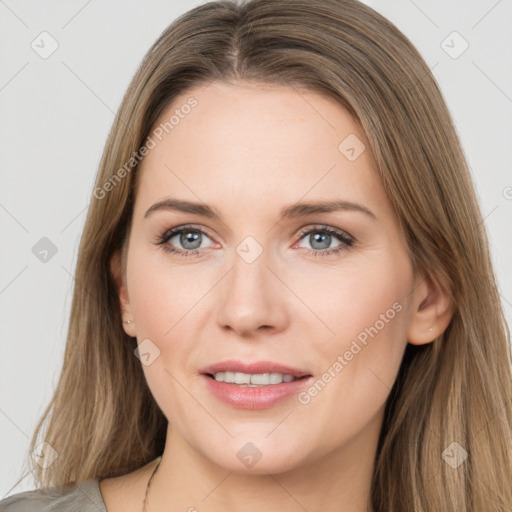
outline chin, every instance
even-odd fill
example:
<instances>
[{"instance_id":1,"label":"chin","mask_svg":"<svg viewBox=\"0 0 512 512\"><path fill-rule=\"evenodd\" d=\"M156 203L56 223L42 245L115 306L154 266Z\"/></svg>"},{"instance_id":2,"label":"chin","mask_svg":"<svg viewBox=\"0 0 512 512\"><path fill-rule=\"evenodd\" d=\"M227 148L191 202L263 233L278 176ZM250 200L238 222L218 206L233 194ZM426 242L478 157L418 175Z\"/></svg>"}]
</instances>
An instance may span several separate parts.
<instances>
[{"instance_id":1,"label":"chin","mask_svg":"<svg viewBox=\"0 0 512 512\"><path fill-rule=\"evenodd\" d=\"M239 474L255 475L276 474L287 472L305 464L308 458L304 450L304 443L299 440L289 444L271 442L265 438L269 434L265 433L260 436L253 436L249 437L246 435L235 438L226 443L212 443L216 448L215 452L208 448L202 453L214 463L229 471Z\"/></svg>"}]
</instances>

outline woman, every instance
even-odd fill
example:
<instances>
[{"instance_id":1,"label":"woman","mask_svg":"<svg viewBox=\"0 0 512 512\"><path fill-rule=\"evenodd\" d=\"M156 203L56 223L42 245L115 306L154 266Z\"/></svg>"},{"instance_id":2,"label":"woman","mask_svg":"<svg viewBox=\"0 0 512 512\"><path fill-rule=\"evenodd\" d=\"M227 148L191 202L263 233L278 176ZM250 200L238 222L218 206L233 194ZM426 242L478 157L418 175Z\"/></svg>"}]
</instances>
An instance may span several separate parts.
<instances>
[{"instance_id":1,"label":"woman","mask_svg":"<svg viewBox=\"0 0 512 512\"><path fill-rule=\"evenodd\" d=\"M176 19L149 50L126 93L105 147L80 246L65 360L58 387L33 436L31 449L40 448L40 464L33 464L43 489L21 493L2 501L0 510L81 510L94 511L227 510L422 511L511 511L512 387L510 345L490 259L484 227L465 159L441 94L427 65L402 33L374 10L353 0L254 0L243 3L211 1Z\"/></svg>"}]
</instances>

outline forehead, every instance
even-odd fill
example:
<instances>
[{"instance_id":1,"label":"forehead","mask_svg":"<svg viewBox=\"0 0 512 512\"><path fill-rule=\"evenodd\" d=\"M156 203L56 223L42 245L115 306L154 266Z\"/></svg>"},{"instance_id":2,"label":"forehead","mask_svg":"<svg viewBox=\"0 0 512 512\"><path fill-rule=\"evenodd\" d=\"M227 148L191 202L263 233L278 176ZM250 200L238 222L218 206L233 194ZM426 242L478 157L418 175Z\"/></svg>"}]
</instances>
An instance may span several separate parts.
<instances>
[{"instance_id":1,"label":"forehead","mask_svg":"<svg viewBox=\"0 0 512 512\"><path fill-rule=\"evenodd\" d=\"M283 202L293 202L308 194L307 199L325 198L326 192L335 198L350 199L350 194L367 195L367 200L375 200L375 194L382 196L383 192L370 149L364 133L359 125L337 101L320 93L281 85L242 82L231 84L215 81L209 84L192 88L176 97L160 117L150 134L155 144L141 163L139 193L147 200L168 194L197 199L220 199L240 197L264 199L271 202L275 195ZM359 155L355 160L346 153L347 146L353 146Z\"/></svg>"}]
</instances>

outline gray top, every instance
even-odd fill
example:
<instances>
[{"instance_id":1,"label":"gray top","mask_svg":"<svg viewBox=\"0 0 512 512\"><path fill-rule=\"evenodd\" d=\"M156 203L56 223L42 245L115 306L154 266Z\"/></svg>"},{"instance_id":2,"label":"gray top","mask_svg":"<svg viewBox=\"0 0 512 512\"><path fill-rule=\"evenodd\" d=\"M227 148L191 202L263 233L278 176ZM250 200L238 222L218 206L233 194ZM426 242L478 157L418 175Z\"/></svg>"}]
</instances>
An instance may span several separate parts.
<instances>
[{"instance_id":1,"label":"gray top","mask_svg":"<svg viewBox=\"0 0 512 512\"><path fill-rule=\"evenodd\" d=\"M31 490L12 495L0 501L0 512L107 512L106 506L100 491L98 479L91 479L68 487L56 488L57 487Z\"/></svg>"}]
</instances>

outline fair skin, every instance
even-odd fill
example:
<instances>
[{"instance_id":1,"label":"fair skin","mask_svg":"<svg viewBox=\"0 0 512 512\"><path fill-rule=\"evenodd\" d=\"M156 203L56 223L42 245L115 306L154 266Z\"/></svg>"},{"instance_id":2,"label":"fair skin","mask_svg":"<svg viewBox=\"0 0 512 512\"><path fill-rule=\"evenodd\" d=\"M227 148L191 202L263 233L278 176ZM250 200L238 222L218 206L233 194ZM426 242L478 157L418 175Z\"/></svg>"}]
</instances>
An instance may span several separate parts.
<instances>
[{"instance_id":1,"label":"fair skin","mask_svg":"<svg viewBox=\"0 0 512 512\"><path fill-rule=\"evenodd\" d=\"M143 369L151 392L169 422L162 462L151 484L148 512L194 510L213 512L229 510L290 512L309 510L356 512L370 511L371 477L385 403L395 379L407 342L420 345L433 341L447 326L451 317L449 300L444 291L414 273L405 242L376 169L370 146L361 128L337 102L316 92L295 90L282 85L213 82L207 87L196 87L179 96L160 118L164 121L193 95L199 104L147 154L142 164L126 258L126 268L122 270L118 253L112 260L112 270L117 281L123 318L134 322L123 326L139 343L148 338L161 354ZM331 368L331 380L306 403L299 401L297 393L267 408L252 410L229 405L210 392L200 368L227 359L274 361L307 370L311 377L306 391ZM100 487L109 512L140 512L149 476L157 460L131 474L101 481ZM357 203L372 214L354 208L279 219L281 209L298 203L336 200ZM209 205L221 219L160 208L145 216L150 206L170 197ZM354 339L373 326L377 333L337 371L332 372L334 363L351 349ZM352 162L337 147L351 133L367 148ZM250 264L235 249L250 235L264 251ZM236 453L250 441L262 455L251 468L243 464ZM171 228L193 224L192 230L158 245L157 238ZM196 248L198 253L183 257L164 251L164 245L182 252ZM352 245L323 230L323 226L351 237ZM204 232L193 247L184 245L198 229ZM320 254L340 248L339 253Z\"/></svg>"}]
</instances>

